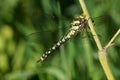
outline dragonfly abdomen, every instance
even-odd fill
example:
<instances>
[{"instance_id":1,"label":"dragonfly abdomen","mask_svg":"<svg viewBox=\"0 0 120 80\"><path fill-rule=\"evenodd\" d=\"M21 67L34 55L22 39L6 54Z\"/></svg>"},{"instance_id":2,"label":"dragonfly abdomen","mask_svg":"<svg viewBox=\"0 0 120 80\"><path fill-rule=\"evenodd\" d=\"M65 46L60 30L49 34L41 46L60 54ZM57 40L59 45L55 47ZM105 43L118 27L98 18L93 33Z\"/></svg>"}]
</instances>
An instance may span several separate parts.
<instances>
[{"instance_id":1,"label":"dragonfly abdomen","mask_svg":"<svg viewBox=\"0 0 120 80\"><path fill-rule=\"evenodd\" d=\"M52 51L54 51L58 48L63 44L69 40L73 35L72 35L68 33L67 36L64 37L59 41L51 48L47 51L46 50L45 55L44 53L40 59L42 61L44 61L48 56L49 55L52 53L54 52Z\"/></svg>"}]
</instances>

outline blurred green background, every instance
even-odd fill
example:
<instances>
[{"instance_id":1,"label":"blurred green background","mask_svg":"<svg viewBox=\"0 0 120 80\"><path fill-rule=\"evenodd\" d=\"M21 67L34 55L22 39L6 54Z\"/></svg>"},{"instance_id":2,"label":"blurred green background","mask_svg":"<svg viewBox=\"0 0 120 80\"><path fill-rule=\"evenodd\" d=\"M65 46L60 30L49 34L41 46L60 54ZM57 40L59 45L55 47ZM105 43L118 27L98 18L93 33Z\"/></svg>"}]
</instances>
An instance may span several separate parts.
<instances>
[{"instance_id":1,"label":"blurred green background","mask_svg":"<svg viewBox=\"0 0 120 80\"><path fill-rule=\"evenodd\" d=\"M41 55L50 47L61 38L65 35L66 31L69 31L69 28L67 28L75 17L80 15L82 12L82 10L78 0L0 0L0 80L107 80L107 79L101 66L98 58L96 45L94 41L91 37L82 38L78 36L73 39L69 41L59 49L54 52L46 61L42 63L42 62L37 63L36 61L39 60ZM120 0L85 0L85 2L88 8L89 12L91 16L95 22L95 28L100 38L102 45L105 46L115 33L120 27ZM116 44L117 42L117 46L113 46L108 49L108 53L107 55L110 66L111 69L114 75L116 80L120 80L120 63L119 65L120 59L120 36L118 36L115 41ZM32 35L33 41L29 38L29 34L34 33L36 32L40 32L40 33L36 35ZM84 35L84 32L80 34L80 35Z\"/></svg>"}]
</instances>

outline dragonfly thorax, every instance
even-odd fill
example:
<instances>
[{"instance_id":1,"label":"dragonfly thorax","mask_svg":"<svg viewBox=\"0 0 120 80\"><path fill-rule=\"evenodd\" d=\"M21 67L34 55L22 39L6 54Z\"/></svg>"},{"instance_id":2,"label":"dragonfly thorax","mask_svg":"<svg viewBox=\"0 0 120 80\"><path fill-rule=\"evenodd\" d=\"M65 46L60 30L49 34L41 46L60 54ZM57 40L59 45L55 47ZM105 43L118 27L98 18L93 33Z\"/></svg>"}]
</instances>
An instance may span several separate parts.
<instances>
[{"instance_id":1,"label":"dragonfly thorax","mask_svg":"<svg viewBox=\"0 0 120 80\"><path fill-rule=\"evenodd\" d=\"M71 24L71 26L70 30L80 31L80 30L85 28L87 23L87 19L86 19L82 16L78 16L80 17L75 18Z\"/></svg>"}]
</instances>

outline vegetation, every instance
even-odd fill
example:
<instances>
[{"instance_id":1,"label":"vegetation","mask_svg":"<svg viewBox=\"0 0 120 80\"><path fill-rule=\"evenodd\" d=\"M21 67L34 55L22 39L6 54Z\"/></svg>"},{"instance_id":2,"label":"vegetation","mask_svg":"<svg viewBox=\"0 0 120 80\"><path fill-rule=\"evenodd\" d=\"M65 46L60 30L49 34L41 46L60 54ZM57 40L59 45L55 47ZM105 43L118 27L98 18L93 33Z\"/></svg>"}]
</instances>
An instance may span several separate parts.
<instances>
[{"instance_id":1,"label":"vegetation","mask_svg":"<svg viewBox=\"0 0 120 80\"><path fill-rule=\"evenodd\" d=\"M0 2L0 80L105 80L107 79L103 69L99 61L97 52L98 50L96 45L92 37L91 32L89 28L87 28L87 31L83 31L75 37L64 44L61 48L57 50L43 62L38 63L35 61L39 60L42 55L47 50L51 47L69 31L70 24L75 17L80 15L83 12L78 0L23 0L5 0ZM99 36L102 46L105 46L110 40L120 27L120 16L119 12L120 10L119 6L120 2L119 0L100 0L102 1L95 0L89 1L91 0L85 0L85 2L91 17L94 21L95 29ZM120 68L119 70L120 64L119 65L120 57L120 35L114 41L114 45L110 46L107 50L107 56L110 68L116 80L119 80L120 76ZM36 34L30 34L34 32ZM90 33L90 38L89 36Z\"/></svg>"}]
</instances>

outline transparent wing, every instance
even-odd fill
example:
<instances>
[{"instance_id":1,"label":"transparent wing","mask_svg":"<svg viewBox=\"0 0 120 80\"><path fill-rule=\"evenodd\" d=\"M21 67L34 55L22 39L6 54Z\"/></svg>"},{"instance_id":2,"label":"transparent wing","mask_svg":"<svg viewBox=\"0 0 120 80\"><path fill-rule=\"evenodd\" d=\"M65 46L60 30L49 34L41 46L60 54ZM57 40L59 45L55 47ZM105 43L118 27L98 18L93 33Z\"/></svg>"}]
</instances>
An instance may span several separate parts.
<instances>
[{"instance_id":1,"label":"transparent wing","mask_svg":"<svg viewBox=\"0 0 120 80\"><path fill-rule=\"evenodd\" d=\"M66 23L61 24L63 25L59 24L62 26L62 25L66 27L58 27L58 28L54 26L58 26L60 25L56 25L56 23L49 21L50 22L46 21L48 25L44 26L44 29L43 27L39 27L37 31L35 32L33 32L26 36L26 40L27 42L36 43L34 44L45 46L43 47L47 50L53 46L55 44L61 39L66 36L67 33L69 33L70 25L71 23L66 24ZM76 37L78 38L84 38L88 36L84 36L84 33L87 32L89 37L93 37L92 36L88 30L82 30L80 34L76 35L80 37ZM53 27L50 27L51 26Z\"/></svg>"},{"instance_id":2,"label":"transparent wing","mask_svg":"<svg viewBox=\"0 0 120 80\"><path fill-rule=\"evenodd\" d=\"M104 45L105 44L111 39L111 38L117 30L119 27L117 26L116 25L113 19L112 20L112 16L105 14L106 15L99 16L95 18L93 18L94 22L94 24L96 31L100 36L100 38Z\"/></svg>"},{"instance_id":3,"label":"transparent wing","mask_svg":"<svg viewBox=\"0 0 120 80\"><path fill-rule=\"evenodd\" d=\"M65 30L64 31L64 27L62 30L48 31L36 32L29 34L26 38L26 42L29 43L33 43L39 46L39 52L42 54L40 55L44 54L50 50L54 48L53 46L59 43L59 42L62 38L66 36L67 33L69 33L69 29ZM59 47L54 50L56 51L51 53L56 53L59 49ZM66 41L63 45L67 43Z\"/></svg>"}]
</instances>

